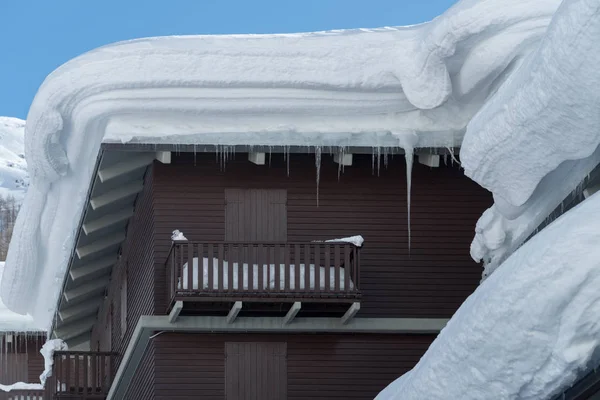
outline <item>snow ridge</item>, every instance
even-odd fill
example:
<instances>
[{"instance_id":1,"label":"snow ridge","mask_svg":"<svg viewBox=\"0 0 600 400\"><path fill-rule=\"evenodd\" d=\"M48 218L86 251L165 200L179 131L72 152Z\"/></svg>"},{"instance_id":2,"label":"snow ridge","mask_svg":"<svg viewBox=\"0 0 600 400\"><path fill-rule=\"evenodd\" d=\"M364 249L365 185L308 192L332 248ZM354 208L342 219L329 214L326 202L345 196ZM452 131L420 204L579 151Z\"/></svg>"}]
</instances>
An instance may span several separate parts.
<instances>
[{"instance_id":1,"label":"snow ridge","mask_svg":"<svg viewBox=\"0 0 600 400\"><path fill-rule=\"evenodd\" d=\"M480 218L472 246L472 257L477 260L484 260L488 263L485 274L489 274L513 251L523 242L554 208L600 163L600 112L600 95L595 88L600 84L600 50L596 44L600 34L600 0L569 0L564 2L539 46L523 63L473 119L468 126L461 150L461 161L467 175L494 194L495 205Z\"/></svg>"}]
</instances>

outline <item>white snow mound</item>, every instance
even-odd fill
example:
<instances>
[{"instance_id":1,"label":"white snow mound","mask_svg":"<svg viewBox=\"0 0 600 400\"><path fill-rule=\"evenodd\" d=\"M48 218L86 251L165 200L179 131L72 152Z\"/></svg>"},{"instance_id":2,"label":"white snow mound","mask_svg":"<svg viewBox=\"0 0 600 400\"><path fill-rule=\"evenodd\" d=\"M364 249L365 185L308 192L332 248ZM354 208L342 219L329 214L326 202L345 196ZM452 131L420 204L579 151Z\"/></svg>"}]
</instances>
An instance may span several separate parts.
<instances>
[{"instance_id":1,"label":"white snow mound","mask_svg":"<svg viewBox=\"0 0 600 400\"><path fill-rule=\"evenodd\" d=\"M485 213L477 224L476 236L472 246L473 259L488 261L486 274L491 272L531 234L534 230L600 162L600 93L597 89L600 85L600 47L597 42L600 37L600 0L565 0L557 12L540 46L524 60L521 66L500 88L497 93L470 122L461 149L461 160L467 175L492 192L495 200L494 206Z\"/></svg>"},{"instance_id":2,"label":"white snow mound","mask_svg":"<svg viewBox=\"0 0 600 400\"><path fill-rule=\"evenodd\" d=\"M11 196L19 203L23 200L29 181L27 173L27 167L24 156L24 139L25 121L19 119L6 117L0 117L0 196L5 198Z\"/></svg>"},{"instance_id":3,"label":"white snow mound","mask_svg":"<svg viewBox=\"0 0 600 400\"><path fill-rule=\"evenodd\" d=\"M32 183L16 224L0 293L7 306L19 313L31 312L36 320L49 326L69 259L100 144L106 142L240 145L391 146L405 148L460 145L467 123L496 88L511 74L542 36L560 0L462 0L431 23L407 27L281 35L250 35L167 37L136 40L101 47L64 64L45 80L34 100L27 119L25 143Z\"/></svg>"},{"instance_id":4,"label":"white snow mound","mask_svg":"<svg viewBox=\"0 0 600 400\"><path fill-rule=\"evenodd\" d=\"M391 384L375 400L444 400L448 399L475 400L534 400L547 399L574 383L579 374L596 365L600 338L600 322L597 317L600 312L600 226L592 216L600 215L600 195L596 194L568 212L538 234L506 260L462 305L414 369Z\"/></svg>"}]
</instances>

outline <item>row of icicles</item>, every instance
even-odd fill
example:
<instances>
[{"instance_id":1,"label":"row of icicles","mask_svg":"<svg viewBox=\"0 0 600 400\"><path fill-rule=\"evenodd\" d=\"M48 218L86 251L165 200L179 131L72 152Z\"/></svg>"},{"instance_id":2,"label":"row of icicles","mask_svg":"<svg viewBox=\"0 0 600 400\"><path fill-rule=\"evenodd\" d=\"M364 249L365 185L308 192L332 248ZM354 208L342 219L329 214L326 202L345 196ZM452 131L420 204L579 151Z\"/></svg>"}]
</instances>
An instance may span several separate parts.
<instances>
[{"instance_id":1,"label":"row of icicles","mask_svg":"<svg viewBox=\"0 0 600 400\"><path fill-rule=\"evenodd\" d=\"M411 201L412 171L414 159L414 148L390 147L372 147L372 172L374 176L376 171L379 177L382 161L386 169L388 165L388 159L396 154L404 154L406 165L407 201L408 245L409 252L411 247ZM321 164L322 156L324 147L328 154L333 155L337 154L341 157L349 153L347 147L324 146L306 146L306 153L314 152L315 156L316 176L316 198L317 206L319 206L319 191ZM226 145L214 145L214 151L216 156L216 160L219 164L222 171L225 171L227 162L235 158L236 150L240 146ZM270 167L274 148L278 152L283 151L283 155L287 165L287 175L289 178L290 172L290 154L291 146L268 146L268 162ZM452 148L446 147L448 152L442 155L446 166L449 162L453 165L456 160ZM338 163L338 181L344 169L343 163ZM254 146L248 146L243 148L243 153L254 152ZM196 163L196 146L194 146L194 166ZM179 151L175 144L175 152ZM260 147L264 152L264 145ZM431 151L430 154L439 154Z\"/></svg>"}]
</instances>

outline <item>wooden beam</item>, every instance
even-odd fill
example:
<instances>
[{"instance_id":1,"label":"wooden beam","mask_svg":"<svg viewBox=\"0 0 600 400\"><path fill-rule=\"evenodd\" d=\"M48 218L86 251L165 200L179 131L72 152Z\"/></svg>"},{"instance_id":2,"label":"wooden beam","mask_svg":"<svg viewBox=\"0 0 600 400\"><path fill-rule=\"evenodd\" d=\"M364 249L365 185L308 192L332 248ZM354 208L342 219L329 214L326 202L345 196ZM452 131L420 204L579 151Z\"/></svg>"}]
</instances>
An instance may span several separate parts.
<instances>
[{"instance_id":1,"label":"wooden beam","mask_svg":"<svg viewBox=\"0 0 600 400\"><path fill-rule=\"evenodd\" d=\"M97 276L109 271L115 263L116 263L117 259L116 255L112 255L99 259L84 266L76 268L71 269L70 274L71 279L75 282L82 280L88 277Z\"/></svg>"},{"instance_id":2,"label":"wooden beam","mask_svg":"<svg viewBox=\"0 0 600 400\"><path fill-rule=\"evenodd\" d=\"M265 165L266 153L262 152L249 152L248 155L248 160L253 163L257 165Z\"/></svg>"},{"instance_id":3,"label":"wooden beam","mask_svg":"<svg viewBox=\"0 0 600 400\"><path fill-rule=\"evenodd\" d=\"M56 337L65 341L69 341L69 340L85 334L91 331L97 319L97 315L93 315L83 319L74 321L73 323L63 324L55 330Z\"/></svg>"},{"instance_id":4,"label":"wooden beam","mask_svg":"<svg viewBox=\"0 0 600 400\"><path fill-rule=\"evenodd\" d=\"M118 201L126 198L130 196L135 195L143 190L143 181L136 181L131 183L117 188L113 190L93 198L90 201L91 207L95 210L107 205Z\"/></svg>"},{"instance_id":5,"label":"wooden beam","mask_svg":"<svg viewBox=\"0 0 600 400\"><path fill-rule=\"evenodd\" d=\"M586 188L583 192L584 198L588 198L600 190L600 184L598 185L593 185Z\"/></svg>"},{"instance_id":6,"label":"wooden beam","mask_svg":"<svg viewBox=\"0 0 600 400\"><path fill-rule=\"evenodd\" d=\"M103 299L99 297L92 299L58 311L59 316L62 322L67 322L73 320L82 318L90 315L95 314L100 307L102 303Z\"/></svg>"},{"instance_id":7,"label":"wooden beam","mask_svg":"<svg viewBox=\"0 0 600 400\"><path fill-rule=\"evenodd\" d=\"M112 214L106 215L99 218L83 224L83 230L86 235L93 233L116 224L127 220L133 216L134 212L133 207L128 207Z\"/></svg>"},{"instance_id":8,"label":"wooden beam","mask_svg":"<svg viewBox=\"0 0 600 400\"><path fill-rule=\"evenodd\" d=\"M137 156L128 157L126 161L123 161L99 170L97 175L102 183L122 175L127 174L142 168L146 167L154 161L156 154L154 153L144 153Z\"/></svg>"},{"instance_id":9,"label":"wooden beam","mask_svg":"<svg viewBox=\"0 0 600 400\"><path fill-rule=\"evenodd\" d=\"M419 163L433 168L436 168L440 166L440 157L439 155L431 154L418 154L418 159Z\"/></svg>"},{"instance_id":10,"label":"wooden beam","mask_svg":"<svg viewBox=\"0 0 600 400\"><path fill-rule=\"evenodd\" d=\"M344 166L351 166L353 162L353 154L347 154L337 153L339 154L334 154L333 158L335 163L340 164Z\"/></svg>"},{"instance_id":11,"label":"wooden beam","mask_svg":"<svg viewBox=\"0 0 600 400\"><path fill-rule=\"evenodd\" d=\"M156 160L164 164L171 164L171 152L169 151L159 151L157 152L156 153Z\"/></svg>"},{"instance_id":12,"label":"wooden beam","mask_svg":"<svg viewBox=\"0 0 600 400\"><path fill-rule=\"evenodd\" d=\"M98 279L91 282L74 288L69 290L65 291L63 295L67 302L74 302L97 295L102 294L109 285L110 279L107 277L102 279Z\"/></svg>"},{"instance_id":13,"label":"wooden beam","mask_svg":"<svg viewBox=\"0 0 600 400\"><path fill-rule=\"evenodd\" d=\"M286 315L283 320L283 324L286 325L290 323L296 316L300 310L301 308L301 302L295 302L291 307L287 314Z\"/></svg>"},{"instance_id":14,"label":"wooden beam","mask_svg":"<svg viewBox=\"0 0 600 400\"><path fill-rule=\"evenodd\" d=\"M124 232L118 232L102 238L84 246L78 247L76 250L77 256L81 259L90 255L120 244L125 240L126 236Z\"/></svg>"},{"instance_id":15,"label":"wooden beam","mask_svg":"<svg viewBox=\"0 0 600 400\"><path fill-rule=\"evenodd\" d=\"M240 301L236 301L232 307L227 317L227 323L230 324L234 322L242 308L242 304L244 304Z\"/></svg>"},{"instance_id":16,"label":"wooden beam","mask_svg":"<svg viewBox=\"0 0 600 400\"><path fill-rule=\"evenodd\" d=\"M355 316L360 309L360 303L358 302L354 302L342 317L341 320L342 324L345 325Z\"/></svg>"},{"instance_id":17,"label":"wooden beam","mask_svg":"<svg viewBox=\"0 0 600 400\"><path fill-rule=\"evenodd\" d=\"M170 323L174 323L176 321L180 314L183 308L183 302L181 301L176 301L169 315L169 321Z\"/></svg>"}]
</instances>

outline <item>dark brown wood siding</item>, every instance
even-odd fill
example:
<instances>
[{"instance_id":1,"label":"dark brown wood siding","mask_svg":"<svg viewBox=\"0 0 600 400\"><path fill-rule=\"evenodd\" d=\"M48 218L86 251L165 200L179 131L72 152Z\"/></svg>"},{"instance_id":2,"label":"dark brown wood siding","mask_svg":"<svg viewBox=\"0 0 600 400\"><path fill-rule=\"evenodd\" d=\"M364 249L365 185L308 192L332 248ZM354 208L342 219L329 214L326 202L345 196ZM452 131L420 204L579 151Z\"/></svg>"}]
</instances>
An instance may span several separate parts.
<instances>
[{"instance_id":1,"label":"dark brown wood siding","mask_svg":"<svg viewBox=\"0 0 600 400\"><path fill-rule=\"evenodd\" d=\"M147 347L145 353L140 362L140 367L136 372L131 381L124 397L125 400L152 400L155 398L154 387L155 378L154 363L155 352L153 342L150 342Z\"/></svg>"},{"instance_id":2,"label":"dark brown wood siding","mask_svg":"<svg viewBox=\"0 0 600 400\"><path fill-rule=\"evenodd\" d=\"M242 334L237 335L169 334L165 333L153 339L155 347L155 399L206 399L223 400L225 396L225 378L226 362L224 354L227 342L286 343L287 351L287 395L289 400L318 399L373 399L379 391L415 365L433 340L434 335L385 335L381 334L309 335L264 335Z\"/></svg>"},{"instance_id":3,"label":"dark brown wood siding","mask_svg":"<svg viewBox=\"0 0 600 400\"><path fill-rule=\"evenodd\" d=\"M122 248L122 253L117 263L114 267L106 301L100 311L98 322L92 332L92 350L96 350L99 343L106 343L110 345L110 349L122 356L128 345L140 317L144 315L152 315L155 310L155 273L159 273L155 268L154 243L154 225L152 195L153 185L152 166L146 173L144 188L136 200L134 217L130 220L127 230L127 238ZM145 357L136 374L145 377L151 376L153 372L153 357ZM140 392L132 392L130 399L146 399L149 397L136 397ZM127 315L122 318L121 311L126 311ZM120 301L126 301L127 305L122 305ZM126 294L122 294L122 289L127 290ZM126 278L128 283L124 284ZM117 363L121 360L119 356Z\"/></svg>"},{"instance_id":4,"label":"dark brown wood siding","mask_svg":"<svg viewBox=\"0 0 600 400\"><path fill-rule=\"evenodd\" d=\"M406 165L403 155L388 159L388 166L373 167L371 155L354 155L354 165L345 168L338 178L338 167L329 156L323 155L320 171L319 204L317 208L317 180L314 156L292 154L289 168L281 155L273 155L270 165L259 166L248 162L244 154L237 155L238 160L229 160L223 170L213 154L173 154L172 165L154 163L154 198L156 269L156 310L165 309L164 264L171 244L170 237L173 229L179 229L192 241L225 241L226 214L225 189L278 189L287 191L287 240L292 241L308 241L362 234L365 240L361 255L361 286L363 300L358 317L449 317L477 286L481 275L481 267L470 259L469 248L477 218L493 202L489 193L467 178L456 165L431 168L415 163L412 176L411 217L411 245L409 250L408 238Z\"/></svg>"}]
</instances>

